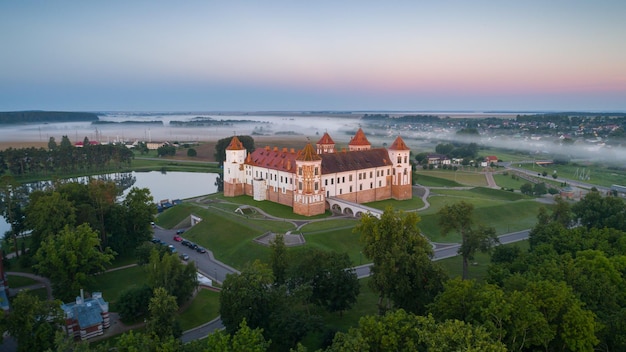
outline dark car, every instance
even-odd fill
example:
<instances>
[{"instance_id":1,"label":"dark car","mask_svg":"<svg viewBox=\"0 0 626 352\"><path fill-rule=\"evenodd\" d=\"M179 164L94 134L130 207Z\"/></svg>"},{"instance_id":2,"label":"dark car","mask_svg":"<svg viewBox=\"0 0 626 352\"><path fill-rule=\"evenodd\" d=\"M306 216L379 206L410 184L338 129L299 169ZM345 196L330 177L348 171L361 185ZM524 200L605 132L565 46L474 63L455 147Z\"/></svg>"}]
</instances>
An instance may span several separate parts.
<instances>
[{"instance_id":1,"label":"dark car","mask_svg":"<svg viewBox=\"0 0 626 352\"><path fill-rule=\"evenodd\" d=\"M153 238L152 237L151 242L156 244L161 242L160 241L158 238Z\"/></svg>"},{"instance_id":2,"label":"dark car","mask_svg":"<svg viewBox=\"0 0 626 352\"><path fill-rule=\"evenodd\" d=\"M182 229L180 229L176 231L176 234L180 234L184 233L184 230Z\"/></svg>"},{"instance_id":3,"label":"dark car","mask_svg":"<svg viewBox=\"0 0 626 352\"><path fill-rule=\"evenodd\" d=\"M187 240L183 239L181 242L181 244L185 246L189 246L191 242Z\"/></svg>"},{"instance_id":4,"label":"dark car","mask_svg":"<svg viewBox=\"0 0 626 352\"><path fill-rule=\"evenodd\" d=\"M206 251L206 249L200 246L198 246L195 248L197 252L201 253L205 253Z\"/></svg>"}]
</instances>

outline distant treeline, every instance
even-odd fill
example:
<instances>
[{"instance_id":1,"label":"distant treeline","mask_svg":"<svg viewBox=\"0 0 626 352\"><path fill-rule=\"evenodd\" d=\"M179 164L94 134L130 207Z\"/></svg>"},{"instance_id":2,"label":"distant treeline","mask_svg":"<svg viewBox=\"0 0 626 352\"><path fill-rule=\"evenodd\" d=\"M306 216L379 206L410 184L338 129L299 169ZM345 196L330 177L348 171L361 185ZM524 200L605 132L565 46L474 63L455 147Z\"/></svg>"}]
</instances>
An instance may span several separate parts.
<instances>
[{"instance_id":1,"label":"distant treeline","mask_svg":"<svg viewBox=\"0 0 626 352\"><path fill-rule=\"evenodd\" d=\"M46 148L9 148L0 152L0 176L7 174L17 178L34 176L34 177L82 173L103 172L122 169L129 166L134 153L122 144L90 145L89 140L85 138L83 147L74 147L66 135L58 145L52 136Z\"/></svg>"},{"instance_id":2,"label":"distant treeline","mask_svg":"<svg viewBox=\"0 0 626 352\"><path fill-rule=\"evenodd\" d=\"M386 114L366 114L360 119L370 122L379 122L386 121L396 123L438 123L442 120L440 117L433 115L408 115L397 117L391 117Z\"/></svg>"},{"instance_id":3,"label":"distant treeline","mask_svg":"<svg viewBox=\"0 0 626 352\"><path fill-rule=\"evenodd\" d=\"M112 124L144 124L157 125L163 125L163 121L131 121L133 120L127 121L123 121L119 122L113 121L107 121L97 120L99 121L94 121L91 123L95 125Z\"/></svg>"},{"instance_id":4,"label":"distant treeline","mask_svg":"<svg viewBox=\"0 0 626 352\"><path fill-rule=\"evenodd\" d=\"M82 112L71 112L49 111L17 111L15 112L0 112L0 124L20 124L29 123L62 122L91 121L98 121L98 115L94 113Z\"/></svg>"},{"instance_id":5,"label":"distant treeline","mask_svg":"<svg viewBox=\"0 0 626 352\"><path fill-rule=\"evenodd\" d=\"M523 115L517 115L515 120L520 123L539 122L549 122L566 125L571 124L578 124L589 121L602 122L612 122L618 124L622 124L626 119L626 114L622 113L573 113L555 113L545 114Z\"/></svg>"}]
</instances>

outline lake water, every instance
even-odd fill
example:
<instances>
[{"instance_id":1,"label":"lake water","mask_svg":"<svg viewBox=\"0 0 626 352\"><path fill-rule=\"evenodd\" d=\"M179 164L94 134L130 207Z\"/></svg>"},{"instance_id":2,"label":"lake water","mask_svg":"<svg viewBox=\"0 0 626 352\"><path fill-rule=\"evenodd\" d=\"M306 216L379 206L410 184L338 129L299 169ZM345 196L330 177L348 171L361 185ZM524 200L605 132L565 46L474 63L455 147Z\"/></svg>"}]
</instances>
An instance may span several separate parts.
<instances>
[{"instance_id":1,"label":"lake water","mask_svg":"<svg viewBox=\"0 0 626 352\"><path fill-rule=\"evenodd\" d=\"M143 188L149 188L155 202L167 199L171 200L176 199L184 199L218 192L215 184L218 174L211 173L173 172L164 173L156 171L150 172L132 172L132 175L136 180L132 187ZM0 236L4 237L4 233L10 229L8 224L3 217L0 217ZM131 189L129 187L125 194Z\"/></svg>"}]
</instances>

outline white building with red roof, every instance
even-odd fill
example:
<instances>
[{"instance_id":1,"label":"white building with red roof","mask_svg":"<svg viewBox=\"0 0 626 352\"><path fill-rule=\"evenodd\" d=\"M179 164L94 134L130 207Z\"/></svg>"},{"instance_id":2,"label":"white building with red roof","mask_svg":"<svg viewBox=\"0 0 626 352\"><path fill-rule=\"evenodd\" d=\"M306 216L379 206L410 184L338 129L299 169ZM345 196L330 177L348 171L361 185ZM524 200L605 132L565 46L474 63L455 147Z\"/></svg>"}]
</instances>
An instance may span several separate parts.
<instances>
[{"instance_id":1,"label":"white building with red roof","mask_svg":"<svg viewBox=\"0 0 626 352\"><path fill-rule=\"evenodd\" d=\"M397 137L389 148L373 148L360 127L348 145L348 150L337 151L333 140L326 132L314 146L310 142L301 150L273 147L258 148L249 155L241 142L235 135L226 149L226 160L224 164L224 194L227 198L242 195L252 196L257 201L267 200L293 207L294 213L309 216L323 214L329 206L325 198L334 197L357 203L364 203L388 199L404 200L412 197L412 172L409 160L410 150L401 137Z\"/></svg>"}]
</instances>

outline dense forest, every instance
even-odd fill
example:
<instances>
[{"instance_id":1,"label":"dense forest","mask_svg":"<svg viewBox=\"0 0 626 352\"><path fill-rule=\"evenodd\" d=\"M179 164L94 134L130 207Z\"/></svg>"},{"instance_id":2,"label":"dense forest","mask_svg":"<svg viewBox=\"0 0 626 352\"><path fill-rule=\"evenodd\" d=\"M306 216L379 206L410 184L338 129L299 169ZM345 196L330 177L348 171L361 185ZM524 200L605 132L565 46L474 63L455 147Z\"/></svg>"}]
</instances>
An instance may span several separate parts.
<instances>
[{"instance_id":1,"label":"dense forest","mask_svg":"<svg viewBox=\"0 0 626 352\"><path fill-rule=\"evenodd\" d=\"M49 111L17 111L15 112L0 112L0 124L13 124L36 123L66 122L89 121L98 121L98 115L94 113L84 112L71 112Z\"/></svg>"}]
</instances>

